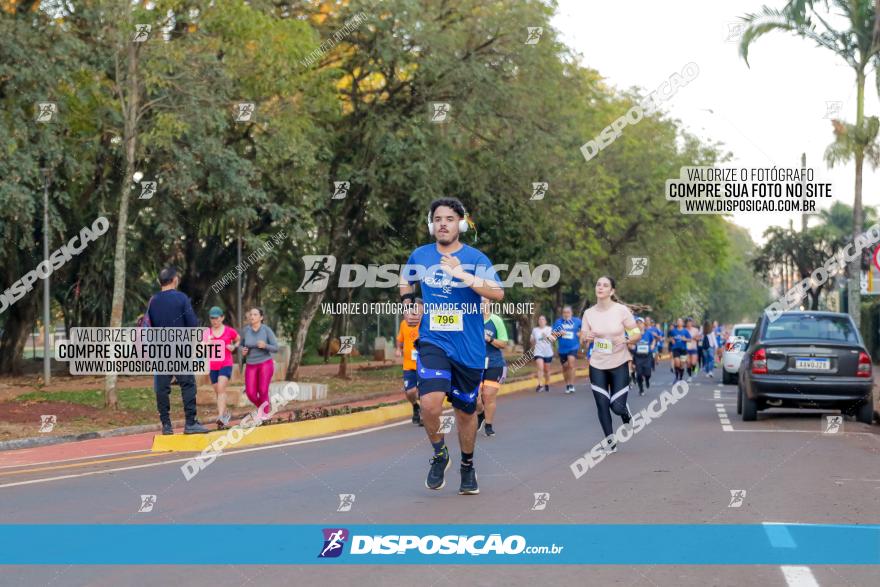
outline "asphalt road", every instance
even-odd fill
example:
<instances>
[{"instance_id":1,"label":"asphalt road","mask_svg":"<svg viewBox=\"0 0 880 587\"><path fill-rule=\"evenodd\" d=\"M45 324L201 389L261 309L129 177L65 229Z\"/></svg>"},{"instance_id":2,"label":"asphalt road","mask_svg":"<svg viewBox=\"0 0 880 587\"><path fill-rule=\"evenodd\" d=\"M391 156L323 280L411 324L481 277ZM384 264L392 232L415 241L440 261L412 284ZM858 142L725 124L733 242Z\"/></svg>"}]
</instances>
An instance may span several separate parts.
<instances>
[{"instance_id":1,"label":"asphalt road","mask_svg":"<svg viewBox=\"0 0 880 587\"><path fill-rule=\"evenodd\" d=\"M548 394L518 393L500 398L494 438L479 437L475 459L481 490L480 496L458 496L458 446L454 433L447 436L453 459L445 489L435 493L423 487L431 450L421 429L407 423L325 439L229 451L189 482L179 469L183 455L122 454L107 458L0 469L0 523L323 524L333 526L364 524L519 524L760 524L766 522L855 524L880 524L880 427L845 420L839 433L822 433L827 421L820 412L762 411L757 422L743 423L736 414L735 388L700 375L690 384L688 394L583 477L576 480L569 466L601 438L592 395L582 380L575 395L564 395L559 385ZM791 568L776 566L351 566L347 567L226 565L133 567L115 566L0 567L0 585L204 585L219 586L307 584L334 585L534 585L536 579L545 584L577 585L732 586L880 585L880 569L866 566L818 566ZM631 410L639 411L672 383L668 367L663 363L647 396L630 395ZM233 536L205 536L223 550L260 549L259 544L242 544ZM352 510L339 513L339 494L355 494ZM157 496L152 512L138 512L143 494ZM546 509L534 510L534 493L550 493ZM731 507L731 490L746 490L741 506ZM607 549L640 549L638 543L608 544Z\"/></svg>"}]
</instances>

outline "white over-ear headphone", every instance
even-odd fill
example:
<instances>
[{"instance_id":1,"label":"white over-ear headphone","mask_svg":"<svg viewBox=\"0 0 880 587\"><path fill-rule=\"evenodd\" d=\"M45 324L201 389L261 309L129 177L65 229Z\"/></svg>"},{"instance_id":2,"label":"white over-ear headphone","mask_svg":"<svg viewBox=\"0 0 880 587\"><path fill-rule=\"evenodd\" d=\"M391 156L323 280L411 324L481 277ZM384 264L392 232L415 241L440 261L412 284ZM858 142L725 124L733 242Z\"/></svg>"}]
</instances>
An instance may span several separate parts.
<instances>
[{"instance_id":1,"label":"white over-ear headphone","mask_svg":"<svg viewBox=\"0 0 880 587\"><path fill-rule=\"evenodd\" d=\"M468 220L469 216L466 210L465 211L462 205L462 209L464 210L464 214L463 218L459 221L458 226L459 233L466 233L469 227ZM434 231L433 222L431 211L429 211L427 218L427 224L429 233L432 237L434 235Z\"/></svg>"}]
</instances>

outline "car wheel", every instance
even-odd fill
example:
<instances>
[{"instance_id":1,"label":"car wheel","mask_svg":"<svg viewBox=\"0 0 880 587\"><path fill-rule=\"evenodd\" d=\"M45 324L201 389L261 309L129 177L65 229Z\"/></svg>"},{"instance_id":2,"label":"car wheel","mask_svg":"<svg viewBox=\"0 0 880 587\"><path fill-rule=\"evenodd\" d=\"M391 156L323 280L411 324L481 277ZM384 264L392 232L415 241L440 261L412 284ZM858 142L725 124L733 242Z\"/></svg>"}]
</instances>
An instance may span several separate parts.
<instances>
[{"instance_id":1,"label":"car wheel","mask_svg":"<svg viewBox=\"0 0 880 587\"><path fill-rule=\"evenodd\" d=\"M872 424L873 420L873 394L870 394L867 399L854 410L853 414L858 422L869 424Z\"/></svg>"},{"instance_id":2,"label":"car wheel","mask_svg":"<svg viewBox=\"0 0 880 587\"><path fill-rule=\"evenodd\" d=\"M742 389L738 386L737 403L737 414L741 415L743 411L742 399L743 395Z\"/></svg>"},{"instance_id":3,"label":"car wheel","mask_svg":"<svg viewBox=\"0 0 880 587\"><path fill-rule=\"evenodd\" d=\"M727 371L722 368L722 383L725 384L732 384L734 383L733 376L729 374L728 373Z\"/></svg>"},{"instance_id":4,"label":"car wheel","mask_svg":"<svg viewBox=\"0 0 880 587\"><path fill-rule=\"evenodd\" d=\"M740 389L740 395L742 406L742 421L755 421L757 418L757 402L749 398L748 397L743 389Z\"/></svg>"}]
</instances>

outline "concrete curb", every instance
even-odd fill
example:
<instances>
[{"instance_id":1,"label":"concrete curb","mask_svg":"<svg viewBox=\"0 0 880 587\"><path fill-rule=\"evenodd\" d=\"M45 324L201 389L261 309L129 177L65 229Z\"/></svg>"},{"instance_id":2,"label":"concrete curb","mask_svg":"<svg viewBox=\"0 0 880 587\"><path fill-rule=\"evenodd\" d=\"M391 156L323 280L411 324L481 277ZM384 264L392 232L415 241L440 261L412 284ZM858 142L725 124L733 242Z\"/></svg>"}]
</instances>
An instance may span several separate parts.
<instances>
[{"instance_id":1,"label":"concrete curb","mask_svg":"<svg viewBox=\"0 0 880 587\"><path fill-rule=\"evenodd\" d=\"M256 427L246 431L235 426L229 430L195 435L158 435L154 437L152 452L201 452L210 447L214 442L222 437L226 437L228 447L233 445L237 448L322 436L385 424L409 416L412 411L408 402L402 402L395 405L376 408L355 413L303 421ZM503 385L498 395L506 395L528 389L537 384L535 377ZM562 380L562 374L551 375L551 383ZM587 370L578 370L577 375L585 375ZM238 428L239 432L230 432ZM238 440L232 441L237 436Z\"/></svg>"},{"instance_id":2,"label":"concrete curb","mask_svg":"<svg viewBox=\"0 0 880 587\"><path fill-rule=\"evenodd\" d=\"M30 437L0 442L0 451L37 447L63 443L96 439L152 432L160 430L160 426L156 424L118 428L100 431L87 432L75 435Z\"/></svg>"}]
</instances>

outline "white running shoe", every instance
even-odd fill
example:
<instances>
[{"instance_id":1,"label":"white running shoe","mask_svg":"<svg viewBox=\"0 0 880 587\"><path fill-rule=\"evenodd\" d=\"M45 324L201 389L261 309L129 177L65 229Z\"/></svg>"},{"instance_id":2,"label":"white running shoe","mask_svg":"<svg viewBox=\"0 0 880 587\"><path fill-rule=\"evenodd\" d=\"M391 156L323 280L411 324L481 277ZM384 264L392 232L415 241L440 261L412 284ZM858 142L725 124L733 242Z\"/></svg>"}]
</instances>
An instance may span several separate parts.
<instances>
[{"instance_id":1,"label":"white running shoe","mask_svg":"<svg viewBox=\"0 0 880 587\"><path fill-rule=\"evenodd\" d=\"M617 452L617 445L616 441L612 438L608 438L603 444L603 448L606 454L612 454Z\"/></svg>"}]
</instances>

